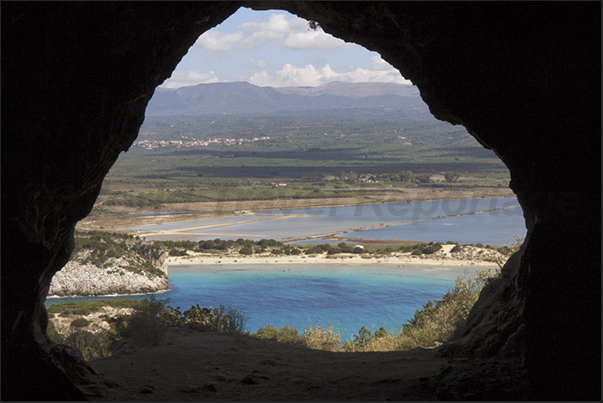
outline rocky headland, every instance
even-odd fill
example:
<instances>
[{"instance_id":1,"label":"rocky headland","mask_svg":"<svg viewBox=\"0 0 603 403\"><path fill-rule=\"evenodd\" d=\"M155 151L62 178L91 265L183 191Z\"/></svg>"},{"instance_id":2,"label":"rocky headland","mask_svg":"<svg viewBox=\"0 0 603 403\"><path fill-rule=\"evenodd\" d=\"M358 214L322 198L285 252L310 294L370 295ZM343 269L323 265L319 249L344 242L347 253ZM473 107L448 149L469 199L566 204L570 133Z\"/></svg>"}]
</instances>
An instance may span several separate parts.
<instances>
[{"instance_id":1,"label":"rocky headland","mask_svg":"<svg viewBox=\"0 0 603 403\"><path fill-rule=\"evenodd\" d=\"M76 238L76 250L73 254L72 258L62 270L56 273L52 280L48 296L89 296L148 293L168 290L168 267L167 252L149 243L132 236L103 233L96 233L90 236Z\"/></svg>"}]
</instances>

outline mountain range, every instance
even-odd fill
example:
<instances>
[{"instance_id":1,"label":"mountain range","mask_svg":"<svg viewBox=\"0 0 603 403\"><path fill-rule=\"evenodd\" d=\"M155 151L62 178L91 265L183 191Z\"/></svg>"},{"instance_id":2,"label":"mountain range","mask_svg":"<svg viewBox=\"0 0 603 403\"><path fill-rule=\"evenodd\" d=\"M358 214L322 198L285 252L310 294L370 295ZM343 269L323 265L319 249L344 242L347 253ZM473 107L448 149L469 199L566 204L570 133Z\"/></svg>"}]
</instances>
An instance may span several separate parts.
<instances>
[{"instance_id":1,"label":"mountain range","mask_svg":"<svg viewBox=\"0 0 603 403\"><path fill-rule=\"evenodd\" d=\"M214 114L263 113L281 111L301 111L334 108L338 109L359 108L386 108L401 109L412 108L427 110L427 106L423 102L416 87L392 83L360 83L332 82L316 87L261 87L245 82L203 84L175 89L157 88L146 110L147 116L192 115Z\"/></svg>"}]
</instances>

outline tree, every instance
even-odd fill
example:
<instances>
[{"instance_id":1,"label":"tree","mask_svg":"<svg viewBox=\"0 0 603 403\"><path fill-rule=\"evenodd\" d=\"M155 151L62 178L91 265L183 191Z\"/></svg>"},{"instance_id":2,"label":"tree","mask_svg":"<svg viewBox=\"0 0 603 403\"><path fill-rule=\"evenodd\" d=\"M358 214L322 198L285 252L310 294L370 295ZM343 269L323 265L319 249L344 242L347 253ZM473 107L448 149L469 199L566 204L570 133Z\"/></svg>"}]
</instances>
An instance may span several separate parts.
<instances>
[{"instance_id":1,"label":"tree","mask_svg":"<svg viewBox=\"0 0 603 403\"><path fill-rule=\"evenodd\" d=\"M398 173L400 174L399 175L400 181L405 182L411 182L413 179L413 175L412 171L408 170Z\"/></svg>"},{"instance_id":2,"label":"tree","mask_svg":"<svg viewBox=\"0 0 603 403\"><path fill-rule=\"evenodd\" d=\"M347 182L350 183L356 183L358 180L358 174L353 171L350 171L347 175Z\"/></svg>"},{"instance_id":3,"label":"tree","mask_svg":"<svg viewBox=\"0 0 603 403\"><path fill-rule=\"evenodd\" d=\"M418 183L430 183L431 181L431 175L426 173L422 174L418 174L414 175L414 181Z\"/></svg>"},{"instance_id":4,"label":"tree","mask_svg":"<svg viewBox=\"0 0 603 403\"><path fill-rule=\"evenodd\" d=\"M253 253L252 248L248 246L244 246L239 252L239 254L246 255L252 255Z\"/></svg>"},{"instance_id":5,"label":"tree","mask_svg":"<svg viewBox=\"0 0 603 403\"><path fill-rule=\"evenodd\" d=\"M454 171L448 171L444 173L445 181L450 183L452 182L456 182L459 180L460 176L459 172Z\"/></svg>"}]
</instances>

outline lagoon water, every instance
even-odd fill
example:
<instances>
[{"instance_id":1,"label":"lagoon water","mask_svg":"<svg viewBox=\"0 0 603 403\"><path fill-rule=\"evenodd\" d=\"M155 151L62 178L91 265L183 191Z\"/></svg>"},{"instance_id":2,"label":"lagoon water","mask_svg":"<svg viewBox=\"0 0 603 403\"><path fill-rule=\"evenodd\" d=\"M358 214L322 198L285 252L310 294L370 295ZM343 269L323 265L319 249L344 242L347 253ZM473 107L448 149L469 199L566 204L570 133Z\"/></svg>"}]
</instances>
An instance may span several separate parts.
<instances>
[{"instance_id":1,"label":"lagoon water","mask_svg":"<svg viewBox=\"0 0 603 403\"><path fill-rule=\"evenodd\" d=\"M277 328L288 325L298 328L301 335L310 324L331 323L336 331L341 331L342 340L349 339L363 326L374 331L382 326L387 329L398 329L431 299L439 299L454 283L454 279L460 275L475 275L475 268L381 265L361 265L328 264L324 265L226 265L170 266L170 290L155 295L159 298L169 298L168 306L179 307L183 311L198 303L202 307L225 305L241 310L248 318L247 329L254 333L259 327L274 324ZM71 301L136 298L143 299L145 295L128 297L48 298L46 305Z\"/></svg>"},{"instance_id":2,"label":"lagoon water","mask_svg":"<svg viewBox=\"0 0 603 403\"><path fill-rule=\"evenodd\" d=\"M517 235L524 237L526 230L522 211L516 198L499 198L497 199L473 199L340 207L275 210L234 216L129 228L131 230L158 231L199 227L177 234L177 238L195 241L215 239L232 239L243 238L257 240L264 238L270 238L285 242L299 238L336 233L338 237L345 237L365 239L380 239L453 242L466 243L481 243L501 246L513 244ZM174 235L164 236L147 236L147 239L175 239ZM321 237L318 242L324 242Z\"/></svg>"}]
</instances>

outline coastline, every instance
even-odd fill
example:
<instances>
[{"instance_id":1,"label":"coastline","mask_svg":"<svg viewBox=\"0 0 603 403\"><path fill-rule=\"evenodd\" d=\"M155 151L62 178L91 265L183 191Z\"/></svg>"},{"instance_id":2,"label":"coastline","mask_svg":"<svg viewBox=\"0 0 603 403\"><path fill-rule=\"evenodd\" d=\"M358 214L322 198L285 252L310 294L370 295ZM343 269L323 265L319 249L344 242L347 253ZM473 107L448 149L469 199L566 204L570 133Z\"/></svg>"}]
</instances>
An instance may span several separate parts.
<instances>
[{"instance_id":1,"label":"coastline","mask_svg":"<svg viewBox=\"0 0 603 403\"><path fill-rule=\"evenodd\" d=\"M302 255L292 256L263 254L255 256L239 255L220 255L189 252L189 256L177 257L171 256L167 258L168 266L241 265L317 265L332 264L383 265L406 265L468 267L495 268L499 267L496 262L482 259L472 256L483 255L487 260L501 254L497 252L482 248L472 247L476 253L464 253L458 256L453 256L450 251L454 245L443 245L442 250L430 255L416 256L409 253L395 253L390 256L378 257L374 256L366 257L356 254L321 255L310 256Z\"/></svg>"},{"instance_id":2,"label":"coastline","mask_svg":"<svg viewBox=\"0 0 603 403\"><path fill-rule=\"evenodd\" d=\"M379 189L382 193L365 196L329 198L289 199L234 201L169 203L165 205L163 211L154 211L152 215L133 215L142 212L148 212L148 209L119 206L105 206L102 202L97 202L96 207L101 207L111 214L104 213L93 218L89 216L77 223L77 230L96 230L101 229L122 231L123 227L153 225L205 219L235 216L243 216L247 213L260 213L265 211L294 209L343 207L436 201L445 201L464 200L480 198L513 198L517 196L508 188L487 187L472 189L449 189L410 187L393 187L385 189ZM165 214L166 210L178 214Z\"/></svg>"}]
</instances>

